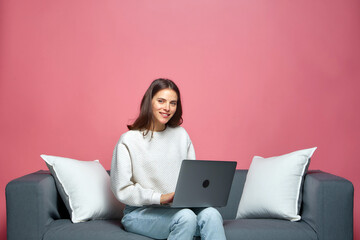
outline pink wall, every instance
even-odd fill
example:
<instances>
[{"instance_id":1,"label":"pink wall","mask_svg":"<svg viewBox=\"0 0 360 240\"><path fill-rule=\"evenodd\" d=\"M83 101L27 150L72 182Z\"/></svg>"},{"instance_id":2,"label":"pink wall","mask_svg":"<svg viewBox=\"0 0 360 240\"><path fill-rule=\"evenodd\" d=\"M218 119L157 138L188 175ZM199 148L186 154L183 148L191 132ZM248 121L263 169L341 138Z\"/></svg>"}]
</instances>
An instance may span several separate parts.
<instances>
[{"instance_id":1,"label":"pink wall","mask_svg":"<svg viewBox=\"0 0 360 240\"><path fill-rule=\"evenodd\" d=\"M360 132L359 92L360 88L360 2L355 0L256 1L228 0L138 1L52 0L18 1L0 0L0 137L1 155L0 178L0 239L6 239L5 185L12 179L46 167L39 155L43 153L89 160L98 159L109 169L113 147L128 123L137 115L140 98L152 80L160 76L172 78L177 82L183 93L185 127L193 140L199 159L237 160L239 168L248 168L253 155L268 157L304 148L317 146L310 168L324 170L351 180L355 187L355 239L360 240L359 172Z\"/></svg>"}]
</instances>

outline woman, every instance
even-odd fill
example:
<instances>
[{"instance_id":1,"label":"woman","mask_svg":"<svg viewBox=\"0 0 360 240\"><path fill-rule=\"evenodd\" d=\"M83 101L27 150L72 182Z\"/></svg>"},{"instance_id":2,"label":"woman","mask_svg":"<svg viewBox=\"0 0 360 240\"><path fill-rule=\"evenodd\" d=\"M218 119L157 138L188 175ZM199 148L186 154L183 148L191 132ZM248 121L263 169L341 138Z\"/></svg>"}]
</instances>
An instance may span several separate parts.
<instances>
[{"instance_id":1,"label":"woman","mask_svg":"<svg viewBox=\"0 0 360 240\"><path fill-rule=\"evenodd\" d=\"M114 150L111 169L111 182L112 190L118 200L126 205L122 222L125 230L157 239L191 240L195 236L199 236L203 239L226 239L222 223L222 217L216 209L212 208L190 209L177 209L152 207L148 205L169 203L173 201L175 187L181 164L183 159L195 159L195 152L191 141L185 129L181 127L182 121L182 108L179 88L169 79L155 79L147 90L142 99L139 116L132 125L128 125L129 131L122 135Z\"/></svg>"}]
</instances>

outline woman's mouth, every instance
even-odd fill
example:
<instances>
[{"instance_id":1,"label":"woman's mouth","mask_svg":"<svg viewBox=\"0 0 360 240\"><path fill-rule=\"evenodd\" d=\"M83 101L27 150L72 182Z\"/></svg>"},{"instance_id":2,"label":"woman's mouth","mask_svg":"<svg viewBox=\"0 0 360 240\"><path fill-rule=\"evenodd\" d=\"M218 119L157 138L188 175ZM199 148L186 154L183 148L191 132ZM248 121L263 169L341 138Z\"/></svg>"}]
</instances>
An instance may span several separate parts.
<instances>
[{"instance_id":1,"label":"woman's mouth","mask_svg":"<svg viewBox=\"0 0 360 240\"><path fill-rule=\"evenodd\" d=\"M165 118L167 118L171 115L169 114L160 112L160 115Z\"/></svg>"}]
</instances>

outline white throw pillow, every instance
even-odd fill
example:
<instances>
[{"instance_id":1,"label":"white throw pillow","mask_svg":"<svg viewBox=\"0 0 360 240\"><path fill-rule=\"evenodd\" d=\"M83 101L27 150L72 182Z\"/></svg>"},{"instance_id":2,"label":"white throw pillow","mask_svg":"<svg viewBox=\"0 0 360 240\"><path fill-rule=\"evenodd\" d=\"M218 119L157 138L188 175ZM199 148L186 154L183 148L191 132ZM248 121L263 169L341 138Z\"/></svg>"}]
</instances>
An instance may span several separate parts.
<instances>
[{"instance_id":1,"label":"white throw pillow","mask_svg":"<svg viewBox=\"0 0 360 240\"><path fill-rule=\"evenodd\" d=\"M241 199L239 205L236 218L274 218L285 219L293 221L297 221L301 219L300 212L303 179L308 167L311 157L316 149L316 147L308 149L301 150L280 156L267 158L255 156L253 159L248 171Z\"/></svg>"},{"instance_id":2,"label":"white throw pillow","mask_svg":"<svg viewBox=\"0 0 360 240\"><path fill-rule=\"evenodd\" d=\"M73 159L46 155L40 155L45 161L50 171L54 177L59 193L67 208L70 214L71 220L74 223L82 222L93 219L118 219L122 217L123 204L118 201L113 194L110 188L110 176L100 163L98 160L92 161L81 161Z\"/></svg>"}]
</instances>

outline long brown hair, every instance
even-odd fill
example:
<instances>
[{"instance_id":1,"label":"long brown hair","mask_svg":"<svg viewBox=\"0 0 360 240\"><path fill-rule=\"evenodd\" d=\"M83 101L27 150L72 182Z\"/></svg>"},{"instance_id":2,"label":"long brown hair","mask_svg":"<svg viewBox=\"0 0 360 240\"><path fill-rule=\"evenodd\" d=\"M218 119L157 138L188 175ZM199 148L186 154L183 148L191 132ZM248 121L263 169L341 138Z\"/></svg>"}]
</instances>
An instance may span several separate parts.
<instances>
[{"instance_id":1,"label":"long brown hair","mask_svg":"<svg viewBox=\"0 0 360 240\"><path fill-rule=\"evenodd\" d=\"M127 125L129 130L139 130L144 131L144 136L146 136L151 129L151 131L155 130L150 128L154 128L154 119L152 109L152 99L155 94L161 90L166 89L173 89L176 93L178 98L176 111L172 118L167 122L166 126L175 127L180 125L183 123L182 114L182 109L180 93L179 89L176 85L171 79L160 78L153 81L145 93L142 99L140 107L140 111L139 115L132 125Z\"/></svg>"}]
</instances>

